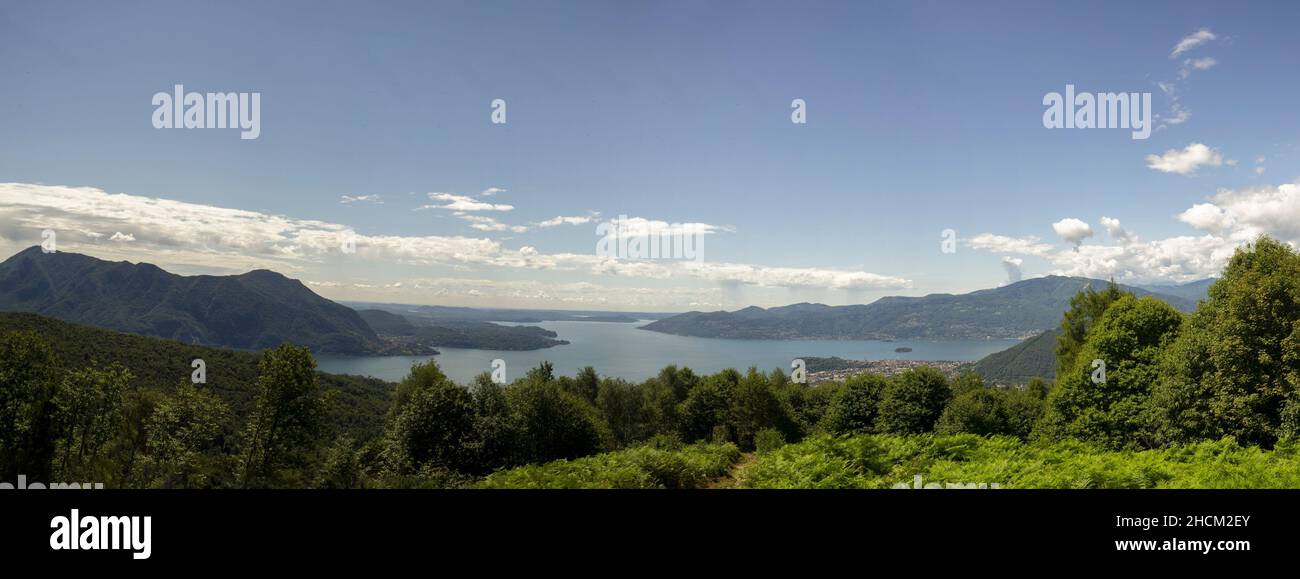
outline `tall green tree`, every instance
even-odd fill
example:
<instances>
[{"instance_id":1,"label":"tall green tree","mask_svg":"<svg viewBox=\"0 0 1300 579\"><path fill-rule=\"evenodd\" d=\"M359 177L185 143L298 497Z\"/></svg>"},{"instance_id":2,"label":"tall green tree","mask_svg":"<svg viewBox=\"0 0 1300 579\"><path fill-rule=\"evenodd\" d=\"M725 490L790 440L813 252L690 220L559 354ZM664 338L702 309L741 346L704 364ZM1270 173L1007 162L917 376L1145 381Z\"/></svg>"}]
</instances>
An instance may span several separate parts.
<instances>
[{"instance_id":1,"label":"tall green tree","mask_svg":"<svg viewBox=\"0 0 1300 579\"><path fill-rule=\"evenodd\" d=\"M17 474L26 474L31 480L50 481L57 433L54 400L59 382L59 362L50 346L34 332L7 332L0 335L0 476L12 481Z\"/></svg>"},{"instance_id":2,"label":"tall green tree","mask_svg":"<svg viewBox=\"0 0 1300 579\"><path fill-rule=\"evenodd\" d=\"M97 463L104 455L110 442L123 431L122 395L133 378L130 372L118 363L105 368L88 368L72 370L66 373L53 399L58 418L60 434L56 448L56 475L59 480L76 481L103 481L112 469L107 465L99 469Z\"/></svg>"},{"instance_id":3,"label":"tall green tree","mask_svg":"<svg viewBox=\"0 0 1300 579\"><path fill-rule=\"evenodd\" d=\"M624 447L646 439L650 437L656 424L655 408L650 397L653 393L651 381L642 384L632 384L620 379L606 379L600 381L595 406L609 426L616 446Z\"/></svg>"},{"instance_id":4,"label":"tall green tree","mask_svg":"<svg viewBox=\"0 0 1300 579\"><path fill-rule=\"evenodd\" d=\"M824 420L826 430L835 434L870 433L876 431L880 402L889 383L882 375L868 373L853 376L845 380L842 388L831 404Z\"/></svg>"},{"instance_id":5,"label":"tall green tree","mask_svg":"<svg viewBox=\"0 0 1300 579\"><path fill-rule=\"evenodd\" d=\"M396 419L391 434L397 447L398 469L403 475L417 472L426 467L464 472L475 471L476 413L474 397L470 391L444 378L417 388Z\"/></svg>"},{"instance_id":6,"label":"tall green tree","mask_svg":"<svg viewBox=\"0 0 1300 579\"><path fill-rule=\"evenodd\" d=\"M569 459L597 452L610 447L612 435L594 407L581 398L552 382L526 379L508 387L505 392L515 423L519 429L519 459L525 462L544 462L561 459Z\"/></svg>"},{"instance_id":7,"label":"tall green tree","mask_svg":"<svg viewBox=\"0 0 1300 579\"><path fill-rule=\"evenodd\" d=\"M1076 358L1086 339L1088 331L1102 316L1110 305L1126 295L1133 295L1121 290L1112 279L1103 290L1098 291L1089 286L1071 298L1070 308L1065 312L1061 325L1062 332L1057 338L1057 344L1055 349L1056 359L1056 375L1060 376L1074 368Z\"/></svg>"},{"instance_id":8,"label":"tall green tree","mask_svg":"<svg viewBox=\"0 0 1300 579\"><path fill-rule=\"evenodd\" d=\"M219 397L208 389L183 380L175 389L156 402L144 428L147 442L140 472L144 486L159 488L200 488L220 485L231 465L224 459L220 443L230 416L229 406Z\"/></svg>"},{"instance_id":9,"label":"tall green tree","mask_svg":"<svg viewBox=\"0 0 1300 579\"><path fill-rule=\"evenodd\" d=\"M792 408L775 391L776 385L771 384L767 375L759 372L754 368L750 368L746 375L740 379L732 391L730 410L728 418L734 442L743 449L754 449L758 432L768 429L776 429L789 441L797 440L802 434Z\"/></svg>"},{"instance_id":10,"label":"tall green tree","mask_svg":"<svg viewBox=\"0 0 1300 579\"><path fill-rule=\"evenodd\" d=\"M1187 324L1186 329L1168 351L1162 362L1162 380L1154 395L1162 424L1162 441L1173 442L1230 436L1243 444L1272 445L1279 439L1300 434L1300 366L1300 256L1288 245L1264 236L1249 245L1238 249Z\"/></svg>"},{"instance_id":11,"label":"tall green tree","mask_svg":"<svg viewBox=\"0 0 1300 579\"><path fill-rule=\"evenodd\" d=\"M314 360L308 348L284 344L265 351L259 364L259 375L255 387L255 407L246 432L244 455L241 470L242 486L281 485L304 485L302 468L315 449L325 407L324 395L317 379Z\"/></svg>"},{"instance_id":12,"label":"tall green tree","mask_svg":"<svg viewBox=\"0 0 1300 579\"><path fill-rule=\"evenodd\" d=\"M1159 378L1158 360L1163 350L1176 339L1183 322L1183 315L1169 305L1150 297L1137 298L1127 295L1112 303L1090 331L1070 370L1059 375L1047 401L1047 411L1041 426L1042 435L1049 438L1070 437L1096 442L1112 448L1149 446L1153 444L1148 402L1152 388Z\"/></svg>"}]
</instances>

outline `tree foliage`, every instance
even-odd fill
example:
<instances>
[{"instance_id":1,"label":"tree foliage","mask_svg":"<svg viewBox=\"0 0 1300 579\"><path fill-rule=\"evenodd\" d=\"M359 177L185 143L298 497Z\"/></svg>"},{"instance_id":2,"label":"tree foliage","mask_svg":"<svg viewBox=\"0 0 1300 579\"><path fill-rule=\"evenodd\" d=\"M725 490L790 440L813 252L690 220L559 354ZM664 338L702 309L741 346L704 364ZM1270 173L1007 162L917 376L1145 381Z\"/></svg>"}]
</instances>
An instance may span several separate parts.
<instances>
[{"instance_id":1,"label":"tree foliage","mask_svg":"<svg viewBox=\"0 0 1300 579\"><path fill-rule=\"evenodd\" d=\"M1176 338L1183 321L1183 315L1169 305L1149 297L1137 298L1126 294L1111 304L1089 332L1070 369L1058 376L1057 383L1048 398L1048 409L1041 429L1044 435L1056 438L1067 436L1098 443L1111 448L1149 446L1152 442L1148 405L1151 389L1158 376L1158 359L1163 349Z\"/></svg>"}]
</instances>

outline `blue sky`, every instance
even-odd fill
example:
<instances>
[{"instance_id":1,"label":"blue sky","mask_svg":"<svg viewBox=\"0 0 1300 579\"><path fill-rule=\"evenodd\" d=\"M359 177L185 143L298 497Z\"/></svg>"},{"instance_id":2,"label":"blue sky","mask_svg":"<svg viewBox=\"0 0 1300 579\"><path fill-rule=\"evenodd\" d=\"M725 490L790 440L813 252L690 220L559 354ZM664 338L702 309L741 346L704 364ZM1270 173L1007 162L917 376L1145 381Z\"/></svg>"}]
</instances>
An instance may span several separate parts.
<instances>
[{"instance_id":1,"label":"blue sky","mask_svg":"<svg viewBox=\"0 0 1300 579\"><path fill-rule=\"evenodd\" d=\"M993 2L492 2L31 3L0 8L0 212L0 247L6 254L37 242L46 227L59 232L60 249L157 264L182 273L230 273L266 266L303 280L328 298L460 305L652 310L716 309L798 302L863 303L884 295L969 291L1054 272L1138 281L1187 281L1215 273L1234 247L1260 233L1300 240L1300 117L1296 109L1299 6L1292 2L1062 3ZM620 216L692 225L705 234L705 267L595 261L596 221ZM1048 130L1042 125L1043 97L1069 83L1086 92L1151 92L1158 128L1144 141L1122 130ZM178 84L198 92L261 92L261 136L242 141L236 131L154 129L150 98ZM1081 220L1091 232L1076 252L1052 225ZM355 230L358 253L338 256L321 237ZM511 209L464 211L444 207L461 198ZM955 229L960 241L953 255L939 251L943 229ZM791 124L791 99L807 102L807 124ZM506 100L508 122L492 125L490 101ZM541 226L553 217L592 218L584 224ZM1121 223L1109 233L1103 216Z\"/></svg>"}]
</instances>

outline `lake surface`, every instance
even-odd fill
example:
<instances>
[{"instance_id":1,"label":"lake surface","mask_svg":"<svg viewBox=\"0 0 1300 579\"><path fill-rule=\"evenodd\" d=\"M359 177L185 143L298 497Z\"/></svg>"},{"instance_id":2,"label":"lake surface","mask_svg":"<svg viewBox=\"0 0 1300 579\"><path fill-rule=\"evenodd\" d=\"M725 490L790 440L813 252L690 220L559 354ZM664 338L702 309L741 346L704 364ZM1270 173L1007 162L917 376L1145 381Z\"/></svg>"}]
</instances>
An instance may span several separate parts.
<instances>
[{"instance_id":1,"label":"lake surface","mask_svg":"<svg viewBox=\"0 0 1300 579\"><path fill-rule=\"evenodd\" d=\"M586 366L593 366L600 375L640 381L656 375L666 365L688 366L698 374L714 373L726 368L746 369L753 365L766 372L779 367L789 372L791 360L801 357L839 357L849 359L903 359L973 361L1016 344L1018 340L958 340L942 341L900 340L889 342L877 341L743 340L685 337L638 329L649 321L633 323L557 321L530 324L554 331L571 344L533 351L505 351L438 347L438 356L395 356L375 357L317 356L318 368L327 373L365 375L391 381L401 380L414 362L435 359L444 373L457 382L467 383L476 375L491 369L491 360L505 360L508 380L512 380L544 361L551 361L557 375L573 375ZM894 352L899 347L913 348L911 352Z\"/></svg>"}]
</instances>

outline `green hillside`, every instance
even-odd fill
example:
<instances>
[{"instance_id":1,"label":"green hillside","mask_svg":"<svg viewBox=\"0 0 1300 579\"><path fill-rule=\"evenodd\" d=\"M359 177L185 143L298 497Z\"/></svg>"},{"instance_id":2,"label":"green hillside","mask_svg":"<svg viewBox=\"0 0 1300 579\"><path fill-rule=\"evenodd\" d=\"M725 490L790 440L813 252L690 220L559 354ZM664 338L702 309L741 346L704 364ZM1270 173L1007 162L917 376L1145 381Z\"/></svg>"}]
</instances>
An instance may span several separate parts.
<instances>
[{"instance_id":1,"label":"green hillside","mask_svg":"<svg viewBox=\"0 0 1300 579\"><path fill-rule=\"evenodd\" d=\"M203 387L221 396L232 408L232 424L241 422L249 413L261 354L249 352L200 346L70 323L34 314L0 312L0 334L13 331L33 331L50 345L64 367L73 368L122 364L134 377L133 384L143 390L163 391L172 389L180 382L190 380L193 360L202 359L206 367L206 383ZM374 378L318 373L323 387L337 391L326 421L341 431L364 440L381 433L384 413L390 403L392 384Z\"/></svg>"},{"instance_id":2,"label":"green hillside","mask_svg":"<svg viewBox=\"0 0 1300 579\"><path fill-rule=\"evenodd\" d=\"M1022 384L1035 377L1042 378L1049 382L1054 379L1056 362L1055 349L1060 330L1056 329L1041 333L1005 350L988 355L975 363L972 369L985 380L995 384Z\"/></svg>"}]
</instances>

